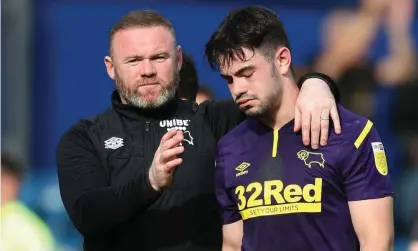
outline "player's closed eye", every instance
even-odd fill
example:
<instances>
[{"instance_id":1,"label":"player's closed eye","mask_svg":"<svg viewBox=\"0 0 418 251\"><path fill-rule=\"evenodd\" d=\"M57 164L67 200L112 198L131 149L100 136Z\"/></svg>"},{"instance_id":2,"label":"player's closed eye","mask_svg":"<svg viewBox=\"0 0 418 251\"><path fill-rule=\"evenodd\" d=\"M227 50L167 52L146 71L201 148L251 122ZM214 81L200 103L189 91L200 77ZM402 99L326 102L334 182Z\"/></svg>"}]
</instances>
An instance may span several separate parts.
<instances>
[{"instance_id":1,"label":"player's closed eye","mask_svg":"<svg viewBox=\"0 0 418 251\"><path fill-rule=\"evenodd\" d=\"M248 78L250 78L253 74L255 72L253 72L249 74L244 74L243 77Z\"/></svg>"}]
</instances>

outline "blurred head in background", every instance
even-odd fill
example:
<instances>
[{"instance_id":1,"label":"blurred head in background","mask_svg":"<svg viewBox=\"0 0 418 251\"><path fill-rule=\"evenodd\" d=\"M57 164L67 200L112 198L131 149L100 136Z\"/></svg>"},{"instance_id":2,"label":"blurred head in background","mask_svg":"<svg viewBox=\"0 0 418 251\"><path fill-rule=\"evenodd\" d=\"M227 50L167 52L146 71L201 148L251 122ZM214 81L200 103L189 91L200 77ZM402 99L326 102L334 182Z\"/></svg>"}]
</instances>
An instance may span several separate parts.
<instances>
[{"instance_id":1,"label":"blurred head in background","mask_svg":"<svg viewBox=\"0 0 418 251\"><path fill-rule=\"evenodd\" d=\"M214 95L212 91L212 90L207 87L203 85L200 85L199 89L197 93L196 99L196 103L199 104L207 100L212 100L214 99Z\"/></svg>"},{"instance_id":2,"label":"blurred head in background","mask_svg":"<svg viewBox=\"0 0 418 251\"><path fill-rule=\"evenodd\" d=\"M1 158L1 204L2 206L10 202L17 200L19 193L22 179L25 172L24 168L15 160L11 158L11 156L2 153Z\"/></svg>"},{"instance_id":3,"label":"blurred head in background","mask_svg":"<svg viewBox=\"0 0 418 251\"><path fill-rule=\"evenodd\" d=\"M197 70L195 66L195 64L192 58L189 54L185 53L183 53L183 63L180 72L180 82L178 90L178 96L182 99L186 100L195 101L199 86L199 82Z\"/></svg>"},{"instance_id":4,"label":"blurred head in background","mask_svg":"<svg viewBox=\"0 0 418 251\"><path fill-rule=\"evenodd\" d=\"M274 12L266 8L255 6L250 6L233 11L223 20L206 45L206 55L212 68L219 68L222 77L228 82L228 86L235 101L248 116L261 116L268 113L278 111L281 103L282 91L286 83L291 83L293 78L291 66L291 57L289 43L287 36L282 23Z\"/></svg>"},{"instance_id":5,"label":"blurred head in background","mask_svg":"<svg viewBox=\"0 0 418 251\"><path fill-rule=\"evenodd\" d=\"M179 83L179 73L182 63L182 54L181 47L177 45L176 41L174 28L170 21L157 12L152 10L143 10L139 11L134 11L128 14L115 24L110 31L109 38L110 47L109 49L110 55L104 59L108 74L111 79L115 80L115 86L120 96L123 103L131 104L140 108L155 108L163 105L174 97Z\"/></svg>"}]
</instances>

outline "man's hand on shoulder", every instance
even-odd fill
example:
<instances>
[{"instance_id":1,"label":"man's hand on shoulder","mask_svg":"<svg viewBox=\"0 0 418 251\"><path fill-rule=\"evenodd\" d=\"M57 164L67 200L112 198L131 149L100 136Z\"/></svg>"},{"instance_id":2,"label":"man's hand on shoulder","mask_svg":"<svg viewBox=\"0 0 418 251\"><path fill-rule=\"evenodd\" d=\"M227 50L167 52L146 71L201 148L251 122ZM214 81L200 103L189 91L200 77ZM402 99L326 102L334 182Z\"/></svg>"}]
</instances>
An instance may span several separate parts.
<instances>
[{"instance_id":1,"label":"man's hand on shoulder","mask_svg":"<svg viewBox=\"0 0 418 251\"><path fill-rule=\"evenodd\" d=\"M309 78L303 82L297 101L295 112L295 126L294 128L295 132L302 130L303 143L308 146L310 142L313 149L317 149L320 142L321 146L325 146L327 143L329 128L329 120L332 119L335 132L340 135L341 131L340 120L339 118L336 101L327 83L323 80L319 78Z\"/></svg>"}]
</instances>

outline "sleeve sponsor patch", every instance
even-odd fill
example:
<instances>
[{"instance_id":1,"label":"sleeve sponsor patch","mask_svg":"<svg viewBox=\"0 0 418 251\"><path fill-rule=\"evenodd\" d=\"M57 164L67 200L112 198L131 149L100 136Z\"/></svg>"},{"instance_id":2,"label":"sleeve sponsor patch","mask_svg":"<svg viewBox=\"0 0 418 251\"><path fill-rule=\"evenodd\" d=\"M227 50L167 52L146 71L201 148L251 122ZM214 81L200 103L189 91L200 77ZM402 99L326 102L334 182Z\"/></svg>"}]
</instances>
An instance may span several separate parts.
<instances>
[{"instance_id":1,"label":"sleeve sponsor patch","mask_svg":"<svg viewBox=\"0 0 418 251\"><path fill-rule=\"evenodd\" d=\"M388 167L384 147L382 142L372 142L371 144L372 146L375 163L375 165L380 174L385 175L389 174L388 173Z\"/></svg>"}]
</instances>

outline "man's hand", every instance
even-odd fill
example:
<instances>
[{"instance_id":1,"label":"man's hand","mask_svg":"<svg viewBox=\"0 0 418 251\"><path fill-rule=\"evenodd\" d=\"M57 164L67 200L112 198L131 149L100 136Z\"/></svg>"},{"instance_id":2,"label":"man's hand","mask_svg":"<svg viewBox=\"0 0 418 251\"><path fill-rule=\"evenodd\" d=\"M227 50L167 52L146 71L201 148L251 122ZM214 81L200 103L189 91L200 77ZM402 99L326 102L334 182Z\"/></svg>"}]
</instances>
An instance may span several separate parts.
<instances>
[{"instance_id":1,"label":"man's hand","mask_svg":"<svg viewBox=\"0 0 418 251\"><path fill-rule=\"evenodd\" d=\"M327 143L329 128L329 120L331 116L334 125L334 129L337 134L341 134L341 127L337 108L335 100L327 84L323 80L316 78L308 78L303 84L299 95L297 101L295 112L295 122L294 131L296 132L302 129L303 144L308 145L310 143L313 149L317 149L320 141L321 146L325 146Z\"/></svg>"},{"instance_id":2,"label":"man's hand","mask_svg":"<svg viewBox=\"0 0 418 251\"><path fill-rule=\"evenodd\" d=\"M178 166L182 163L182 159L176 156L184 152L184 147L180 145L184 138L183 132L175 130L169 130L162 138L160 144L155 154L151 167L149 171L149 179L152 186L157 192L171 184L173 171Z\"/></svg>"}]
</instances>

